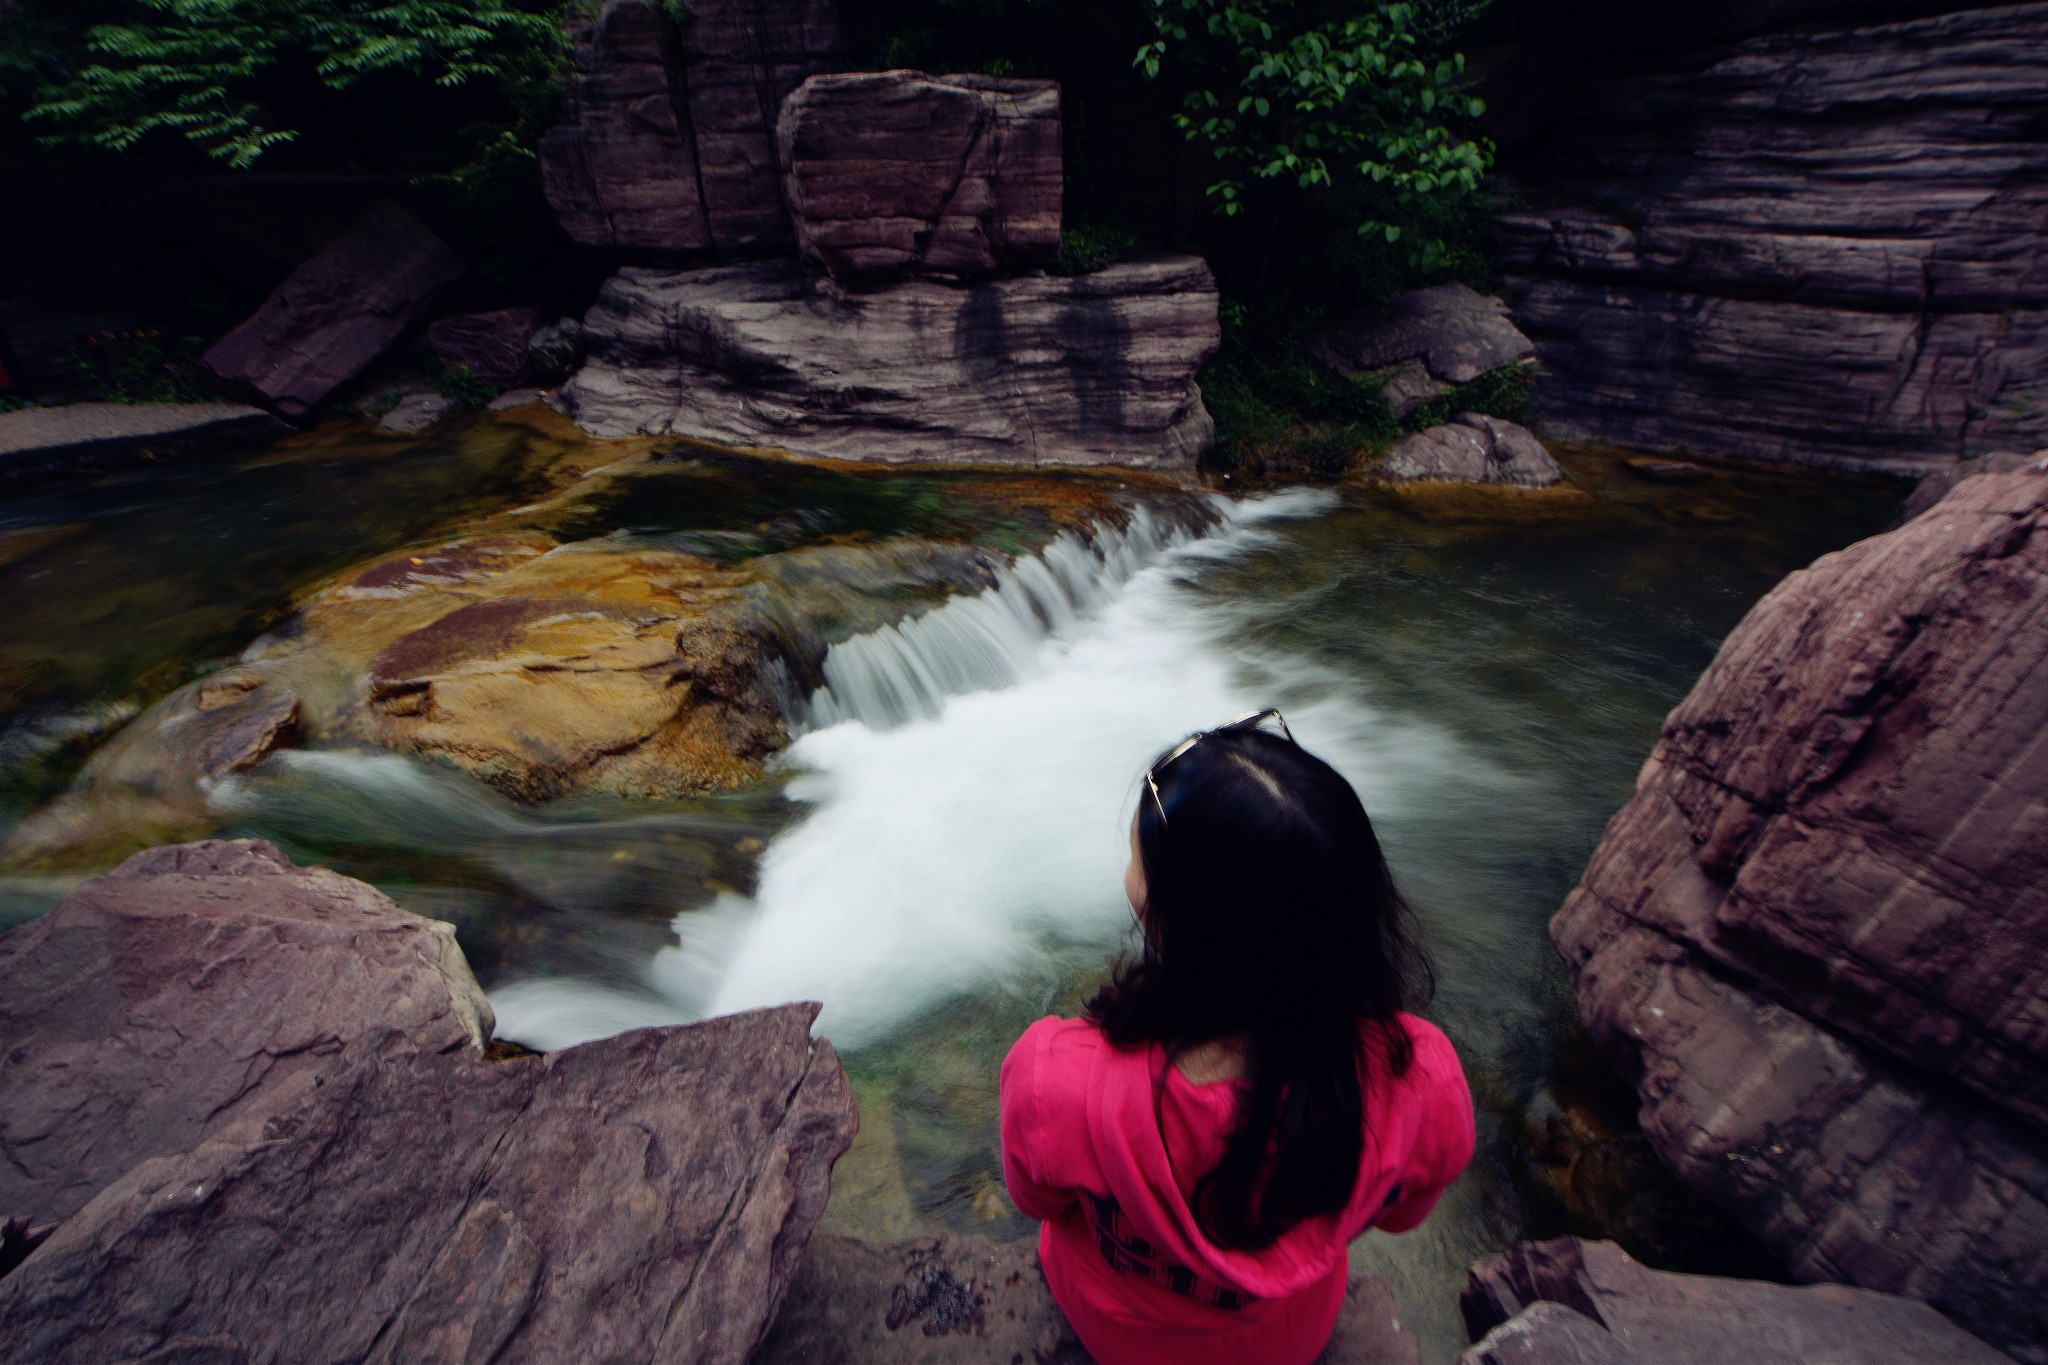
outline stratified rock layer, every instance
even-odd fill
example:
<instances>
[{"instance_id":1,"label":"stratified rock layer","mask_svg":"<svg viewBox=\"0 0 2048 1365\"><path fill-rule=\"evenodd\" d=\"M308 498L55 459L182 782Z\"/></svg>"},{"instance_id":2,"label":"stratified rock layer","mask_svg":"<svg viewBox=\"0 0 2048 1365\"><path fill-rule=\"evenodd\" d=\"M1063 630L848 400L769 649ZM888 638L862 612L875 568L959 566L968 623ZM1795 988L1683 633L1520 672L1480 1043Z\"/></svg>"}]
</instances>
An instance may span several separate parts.
<instances>
[{"instance_id":1,"label":"stratified rock layer","mask_svg":"<svg viewBox=\"0 0 2048 1365\"><path fill-rule=\"evenodd\" d=\"M1802 1279L1838 1280L1920 1298L2022 1360L2048 1361L2048 473L2004 473L1971 477L1919 518L1795 573L1751 612L1680 708L1551 931L1576 976L1581 1010L1599 1045L1637 1081L1644 1131L1660 1156L1780 1253Z\"/></svg>"},{"instance_id":2,"label":"stratified rock layer","mask_svg":"<svg viewBox=\"0 0 2048 1365\"><path fill-rule=\"evenodd\" d=\"M373 1037L394 1056L408 1051L476 1053L492 1028L491 1013L448 926L405 912L371 887L326 870L294 868L271 844L246 839L150 849L78 887L51 913L0 936L0 1032L8 1046L0 1127L0 1211L41 1222L67 1217L141 1160L176 1154L236 1126L244 1127L299 1104L349 1043Z\"/></svg>"},{"instance_id":3,"label":"stratified rock layer","mask_svg":"<svg viewBox=\"0 0 2048 1365\"><path fill-rule=\"evenodd\" d=\"M1631 56L1629 74L1590 83L1542 141L1547 155L1530 179L1553 203L1504 215L1499 280L1543 360L1545 425L1553 435L1744 456L1912 468L2002 447L2033 448L2048 441L2048 404L2038 380L2048 369L2048 260L2039 239L2048 211L2048 4L1987 7L1865 28L1839 19L1714 48ZM1779 25L1812 17L1791 6Z\"/></svg>"},{"instance_id":4,"label":"stratified rock layer","mask_svg":"<svg viewBox=\"0 0 2048 1365\"><path fill-rule=\"evenodd\" d=\"M829 1170L858 1125L852 1093L830 1047L808 1036L816 1005L789 1005L677 1028L647 1029L540 1057L488 1064L477 1047L490 1015L446 928L400 911L369 887L326 871L293 869L269 844L247 841L155 849L82 888L55 913L0 940L0 997L10 1038L0 1253L19 1262L0 1273L0 1362L391 1362L637 1360L742 1364L764 1337L829 1193ZM22 1115L61 1117L60 1131L22 1138ZM20 1169L62 1166L69 1176L20 1187ZM52 1232L20 1207L68 1215Z\"/></svg>"},{"instance_id":5,"label":"stratified rock layer","mask_svg":"<svg viewBox=\"0 0 2048 1365\"><path fill-rule=\"evenodd\" d=\"M778 121L779 146L802 256L847 285L872 284L918 272L960 277L985 276L1001 269L1053 265L1060 257L1063 189L1059 86L1050 80L1012 80L976 75L933 77L912 70L813 77L784 103Z\"/></svg>"},{"instance_id":6,"label":"stratified rock layer","mask_svg":"<svg viewBox=\"0 0 2048 1365\"><path fill-rule=\"evenodd\" d=\"M787 246L790 236L774 142L775 112L806 78L824 69L837 41L835 9L829 0L698 0L680 29L656 0L611 0L586 18L576 33L579 75L572 89L568 121L545 136L539 150L544 189L566 232L584 244L631 253L756 254Z\"/></svg>"},{"instance_id":7,"label":"stratified rock layer","mask_svg":"<svg viewBox=\"0 0 2048 1365\"><path fill-rule=\"evenodd\" d=\"M217 379L289 418L301 417L399 341L463 273L463 262L429 230L393 202L378 205L315 256L300 264L255 313L206 352L201 363Z\"/></svg>"},{"instance_id":8,"label":"stratified rock layer","mask_svg":"<svg viewBox=\"0 0 2048 1365\"><path fill-rule=\"evenodd\" d=\"M965 288L912 279L872 293L854 293L788 265L765 264L686 271L628 268L609 281L585 321L591 359L560 391L560 402L584 429L601 436L668 433L816 456L867 460L1130 465L1189 468L1214 436L1194 377L1220 341L1215 284L1202 260L1177 257L1127 263L1085 276L1008 278Z\"/></svg>"},{"instance_id":9,"label":"stratified rock layer","mask_svg":"<svg viewBox=\"0 0 2048 1365\"><path fill-rule=\"evenodd\" d=\"M1722 1365L1814 1365L1827 1360L1863 1365L1917 1365L1938 1360L1949 1365L2010 1365L2009 1359L1915 1300L1839 1285L1792 1287L1756 1281L1656 1272L1640 1265L1613 1243L1566 1238L1542 1243L1524 1243L1474 1264L1461 1303L1475 1345L1462 1356L1462 1365Z\"/></svg>"}]
</instances>

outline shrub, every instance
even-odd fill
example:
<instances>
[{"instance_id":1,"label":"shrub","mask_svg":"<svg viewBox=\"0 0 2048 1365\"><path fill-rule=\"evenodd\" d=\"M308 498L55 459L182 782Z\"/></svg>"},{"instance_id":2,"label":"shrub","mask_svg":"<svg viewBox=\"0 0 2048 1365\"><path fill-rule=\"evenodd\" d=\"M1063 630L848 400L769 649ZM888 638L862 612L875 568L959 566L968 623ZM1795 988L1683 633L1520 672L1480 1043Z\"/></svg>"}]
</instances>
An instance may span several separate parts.
<instances>
[{"instance_id":1,"label":"shrub","mask_svg":"<svg viewBox=\"0 0 2048 1365\"><path fill-rule=\"evenodd\" d=\"M436 393L471 408L480 407L488 403L502 391L497 386L467 366L459 366L451 370L445 370L431 381L431 386Z\"/></svg>"}]
</instances>

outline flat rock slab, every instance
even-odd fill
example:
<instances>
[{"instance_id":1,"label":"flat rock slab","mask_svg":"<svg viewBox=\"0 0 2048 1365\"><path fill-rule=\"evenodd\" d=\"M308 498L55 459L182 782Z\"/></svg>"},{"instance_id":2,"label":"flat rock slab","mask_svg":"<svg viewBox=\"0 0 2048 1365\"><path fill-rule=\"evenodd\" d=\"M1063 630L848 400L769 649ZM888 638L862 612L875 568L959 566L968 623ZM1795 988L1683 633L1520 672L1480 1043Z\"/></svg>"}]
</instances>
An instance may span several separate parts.
<instances>
[{"instance_id":1,"label":"flat rock slab","mask_svg":"<svg viewBox=\"0 0 2048 1365\"><path fill-rule=\"evenodd\" d=\"M1532 488L1550 487L1566 479L1562 469L1533 434L1512 422L1470 411L1449 422L1397 440L1371 473L1385 482L1404 483L1444 481Z\"/></svg>"},{"instance_id":2,"label":"flat rock slab","mask_svg":"<svg viewBox=\"0 0 2048 1365\"><path fill-rule=\"evenodd\" d=\"M437 393L415 393L405 397L379 420L377 429L381 435L410 436L423 434L461 412L463 406L460 402Z\"/></svg>"},{"instance_id":3,"label":"flat rock slab","mask_svg":"<svg viewBox=\"0 0 2048 1365\"><path fill-rule=\"evenodd\" d=\"M629 267L607 283L584 323L590 358L556 400L585 429L596 435L673 434L814 456L863 460L1190 467L1213 438L1214 425L1202 403L1195 376L1220 342L1216 287L1206 265L1194 257L1126 262L1086 276L1001 279L967 289L916 278L858 294L789 264L767 263L689 271Z\"/></svg>"},{"instance_id":4,"label":"flat rock slab","mask_svg":"<svg viewBox=\"0 0 2048 1365\"><path fill-rule=\"evenodd\" d=\"M284 429L277 419L258 408L236 403L140 404L94 402L0 413L0 480L20 480L70 472L94 470L127 460L191 453L261 440Z\"/></svg>"},{"instance_id":5,"label":"flat rock slab","mask_svg":"<svg viewBox=\"0 0 2048 1365\"><path fill-rule=\"evenodd\" d=\"M1052 1365L1089 1365L1091 1359L1051 1297L1032 1240L1007 1242L943 1232L885 1246L830 1234L813 1237L772 1331L754 1359L754 1365ZM1418 1339L1399 1322L1390 1285L1373 1277L1353 1277L1333 1339L1317 1365L1412 1365L1420 1360Z\"/></svg>"},{"instance_id":6,"label":"flat rock slab","mask_svg":"<svg viewBox=\"0 0 2048 1365\"><path fill-rule=\"evenodd\" d=\"M1711 1365L1737 1361L1753 1365L2012 1365L2008 1358L1918 1301L1836 1284L1799 1286L1652 1271L1612 1243L1566 1238L1542 1243L1524 1243L1474 1264L1461 1302L1475 1345L1460 1358L1463 1365Z\"/></svg>"},{"instance_id":7,"label":"flat rock slab","mask_svg":"<svg viewBox=\"0 0 2048 1365\"><path fill-rule=\"evenodd\" d=\"M1442 388L1471 381L1490 370L1534 359L1535 344L1516 327L1501 299L1481 294L1462 283L1452 282L1398 295L1379 306L1361 312L1315 340L1311 348L1323 362L1350 374L1413 366Z\"/></svg>"},{"instance_id":8,"label":"flat rock slab","mask_svg":"<svg viewBox=\"0 0 2048 1365\"><path fill-rule=\"evenodd\" d=\"M8 1048L0 1100L0 1212L41 1222L67 1217L140 1161L172 1154L295 1106L340 1064L338 1055L350 1042L376 1038L387 1053L476 1053L493 1026L490 1010L448 926L404 911L370 886L327 870L295 868L272 844L236 839L150 849L76 888L49 914L0 935L0 1034Z\"/></svg>"},{"instance_id":9,"label":"flat rock slab","mask_svg":"<svg viewBox=\"0 0 2048 1365\"><path fill-rule=\"evenodd\" d=\"M469 1054L389 1053L377 1038L350 1045L307 1104L262 1126L140 1164L61 1226L0 1284L0 1362L47 1365L141 1359L289 1365L316 1358L397 1364L622 1360L743 1365L767 1329L829 1190L829 1169L857 1126L851 1091L829 1045L808 1036L816 1006L798 1004L668 1029L641 1030L540 1057L489 1064Z\"/></svg>"}]
</instances>

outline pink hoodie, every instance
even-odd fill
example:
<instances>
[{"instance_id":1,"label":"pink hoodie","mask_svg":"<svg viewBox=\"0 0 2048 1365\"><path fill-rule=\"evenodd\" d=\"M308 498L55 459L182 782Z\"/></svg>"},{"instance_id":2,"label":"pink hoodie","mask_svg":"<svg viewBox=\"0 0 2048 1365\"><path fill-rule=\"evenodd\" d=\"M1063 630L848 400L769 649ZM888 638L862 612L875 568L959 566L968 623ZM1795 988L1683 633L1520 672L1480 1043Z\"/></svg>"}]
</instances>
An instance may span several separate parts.
<instances>
[{"instance_id":1,"label":"pink hoodie","mask_svg":"<svg viewBox=\"0 0 2048 1365\"><path fill-rule=\"evenodd\" d=\"M1321 1352L1333 1328L1348 1278L1348 1244L1371 1226L1398 1233L1418 1226L1472 1157L1475 1139L1471 1094L1452 1046L1436 1027L1410 1014L1399 1016L1415 1047L1407 1073L1391 1079L1377 1054L1369 1066L1367 1142L1352 1201L1340 1214L1307 1219L1261 1252L1220 1248L1203 1236L1189 1203L1196 1183L1220 1158L1235 1118L1240 1081L1194 1084L1171 1064L1160 1046L1120 1050L1088 1022L1046 1017L1029 1028L1004 1061L1001 1078L1002 1141L1007 1188L1020 1211L1043 1222L1039 1251L1052 1292L1099 1365L1202 1365L1249 1361L1305 1365Z\"/></svg>"}]
</instances>

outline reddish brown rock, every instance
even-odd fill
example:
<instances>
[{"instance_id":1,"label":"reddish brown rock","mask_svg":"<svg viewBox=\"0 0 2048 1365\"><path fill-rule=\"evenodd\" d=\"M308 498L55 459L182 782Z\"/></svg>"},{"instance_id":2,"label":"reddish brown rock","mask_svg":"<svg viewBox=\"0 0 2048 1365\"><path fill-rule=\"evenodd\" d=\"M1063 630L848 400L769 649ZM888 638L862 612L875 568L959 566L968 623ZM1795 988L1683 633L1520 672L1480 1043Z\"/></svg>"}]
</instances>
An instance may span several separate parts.
<instances>
[{"instance_id":1,"label":"reddish brown rock","mask_svg":"<svg viewBox=\"0 0 2048 1365\"><path fill-rule=\"evenodd\" d=\"M1919 518L1795 573L1746 617L1681 707L1551 931L1576 976L1581 1010L1599 1045L1638 1083L1645 1134L1664 1159L1781 1254L1802 1279L1839 1280L1923 1299L1993 1344L2026 1361L2048 1361L2048 586L2048 474L2024 472L1971 477Z\"/></svg>"},{"instance_id":2,"label":"reddish brown rock","mask_svg":"<svg viewBox=\"0 0 2048 1365\"><path fill-rule=\"evenodd\" d=\"M814 76L783 104L778 123L779 148L800 251L842 283L863 286L918 273L967 278L1059 261L1063 185L1059 88L1055 82L966 75L935 77L902 71Z\"/></svg>"},{"instance_id":3,"label":"reddish brown rock","mask_svg":"<svg viewBox=\"0 0 2048 1365\"><path fill-rule=\"evenodd\" d=\"M436 321L428 329L428 339L438 359L449 369L466 368L499 387L510 387L528 378L532 365L527 349L540 327L537 311L524 307L454 316Z\"/></svg>"},{"instance_id":4,"label":"reddish brown rock","mask_svg":"<svg viewBox=\"0 0 2048 1365\"><path fill-rule=\"evenodd\" d=\"M1473 1264L1461 1303L1475 1346L1462 1357L1462 1365L1631 1365L1810 1365L1822 1361L1852 1361L1864 1365L1915 1365L1936 1360L1954 1365L2008 1365L2010 1359L1960 1329L1926 1305L1910 1299L1834 1284L1793 1287L1764 1282L1656 1272L1639 1264L1613 1243L1566 1238L1541 1243L1524 1243Z\"/></svg>"},{"instance_id":5,"label":"reddish brown rock","mask_svg":"<svg viewBox=\"0 0 2048 1365\"><path fill-rule=\"evenodd\" d=\"M816 1006L793 1005L673 1028L640 1030L545 1056L489 1064L472 1055L412 1054L367 1037L343 1049L304 1106L188 1151L140 1163L65 1223L0 1284L0 1361L54 1364L143 1359L290 1364L309 1357L370 1362L637 1360L743 1365L766 1332L828 1194L830 1168L857 1126L851 1091L829 1045L808 1036Z\"/></svg>"},{"instance_id":6,"label":"reddish brown rock","mask_svg":"<svg viewBox=\"0 0 2048 1365\"><path fill-rule=\"evenodd\" d=\"M886 1246L825 1233L811 1240L778 1319L752 1365L1047 1365L1088 1365L1091 1359L1049 1293L1033 1241L1006 1242L943 1232ZM1420 1365L1419 1338L1400 1322L1390 1284L1375 1277L1353 1276L1332 1339L1317 1365Z\"/></svg>"},{"instance_id":7,"label":"reddish brown rock","mask_svg":"<svg viewBox=\"0 0 2048 1365\"><path fill-rule=\"evenodd\" d=\"M363 883L320 869L296 869L269 843L244 839L151 849L79 887L49 914L0 936L0 1036L7 1038L5 1100L0 1109L0 1209L39 1222L66 1217L141 1160L184 1152L205 1139L293 1107L332 1070L343 1046L371 1037L390 1053L475 1053L492 1028L491 1015L448 926L411 915Z\"/></svg>"},{"instance_id":8,"label":"reddish brown rock","mask_svg":"<svg viewBox=\"0 0 2048 1365\"><path fill-rule=\"evenodd\" d=\"M785 246L790 239L774 145L774 117L783 100L832 56L838 36L830 0L703 0L691 6L689 23L680 29L654 0L611 0L588 13L575 34L580 72L572 91L569 120L544 137L539 154L545 190L566 232L581 243L631 253L754 254Z\"/></svg>"},{"instance_id":9,"label":"reddish brown rock","mask_svg":"<svg viewBox=\"0 0 2048 1365\"><path fill-rule=\"evenodd\" d=\"M1194 257L1129 261L1086 276L1000 279L965 288L915 278L861 294L805 275L793 262L678 271L630 267L609 281L585 321L591 357L558 397L583 429L603 436L673 433L744 446L776 447L805 455L866 460L1190 467L1214 436L1195 378L1220 341L1215 284L1206 265Z\"/></svg>"},{"instance_id":10,"label":"reddish brown rock","mask_svg":"<svg viewBox=\"0 0 2048 1365\"><path fill-rule=\"evenodd\" d=\"M286 417L300 418L398 342L464 272L462 262L441 240L393 202L380 203L321 252L298 266L256 313L208 350L201 362L220 382L247 393Z\"/></svg>"},{"instance_id":11,"label":"reddish brown rock","mask_svg":"<svg viewBox=\"0 0 2048 1365\"><path fill-rule=\"evenodd\" d=\"M1560 437L1729 455L1924 470L1967 454L2048 444L2048 407L2038 383L2048 365L2048 261L2038 249L2048 198L2048 4L1786 5L1689 6L1712 19L1665 24L1646 7L1605 6L1611 27L1638 31L1606 66L1567 40L1577 71L1559 115L1531 144L1517 209L1502 216L1496 278L1542 358L1545 429ZM1615 36L1588 34L1587 49Z\"/></svg>"}]
</instances>

